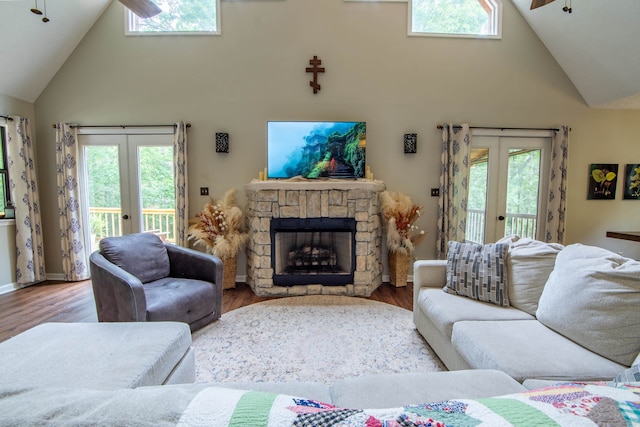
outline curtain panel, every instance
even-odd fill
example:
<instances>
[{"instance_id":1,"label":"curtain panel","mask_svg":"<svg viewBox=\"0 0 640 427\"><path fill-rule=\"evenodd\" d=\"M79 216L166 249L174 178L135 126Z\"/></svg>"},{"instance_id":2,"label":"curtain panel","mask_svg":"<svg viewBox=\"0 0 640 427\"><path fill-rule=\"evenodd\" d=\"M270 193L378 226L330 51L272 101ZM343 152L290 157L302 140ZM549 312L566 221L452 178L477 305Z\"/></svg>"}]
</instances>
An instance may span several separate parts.
<instances>
[{"instance_id":1,"label":"curtain panel","mask_svg":"<svg viewBox=\"0 0 640 427\"><path fill-rule=\"evenodd\" d=\"M552 242L564 244L566 199L567 177L569 126L561 126L559 130L553 132L551 143L551 162L549 182L545 236L547 242Z\"/></svg>"},{"instance_id":2,"label":"curtain panel","mask_svg":"<svg viewBox=\"0 0 640 427\"><path fill-rule=\"evenodd\" d=\"M175 124L174 139L174 166L175 186L176 208L176 244L182 246L187 247L188 212L188 185L187 162L187 139L186 124L181 121Z\"/></svg>"},{"instance_id":3,"label":"curtain panel","mask_svg":"<svg viewBox=\"0 0 640 427\"><path fill-rule=\"evenodd\" d=\"M89 279L90 275L84 232L78 174L78 141L76 128L67 123L57 123L56 128L56 163L58 206L63 273L65 281L77 281Z\"/></svg>"},{"instance_id":4,"label":"curtain panel","mask_svg":"<svg viewBox=\"0 0 640 427\"><path fill-rule=\"evenodd\" d=\"M41 217L39 207L38 187L29 120L23 117L13 116L7 127L7 157L11 197L15 210L16 236L16 280L18 284L25 285L46 280L43 245Z\"/></svg>"},{"instance_id":5,"label":"curtain panel","mask_svg":"<svg viewBox=\"0 0 640 427\"><path fill-rule=\"evenodd\" d=\"M444 124L442 131L442 143L440 177L440 190L438 216L438 231L436 245L436 259L445 259L448 241L463 241L465 237L468 194L469 171L470 167L469 159L471 140L468 124L455 125L451 124Z\"/></svg>"}]
</instances>

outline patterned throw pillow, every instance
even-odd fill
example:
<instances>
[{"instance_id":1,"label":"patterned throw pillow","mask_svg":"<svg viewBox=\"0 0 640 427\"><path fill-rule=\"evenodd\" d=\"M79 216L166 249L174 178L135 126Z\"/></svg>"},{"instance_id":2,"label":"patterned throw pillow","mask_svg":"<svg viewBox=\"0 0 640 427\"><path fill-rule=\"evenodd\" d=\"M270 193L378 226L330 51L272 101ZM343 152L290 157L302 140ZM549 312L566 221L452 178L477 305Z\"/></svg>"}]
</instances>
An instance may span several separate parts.
<instances>
[{"instance_id":1,"label":"patterned throw pillow","mask_svg":"<svg viewBox=\"0 0 640 427\"><path fill-rule=\"evenodd\" d=\"M501 306L509 306L507 291L508 281L506 269L506 261L509 245L500 243L483 245L474 243L463 243L449 241L448 246L448 256L446 270L446 284L444 288L445 292L495 304Z\"/></svg>"},{"instance_id":2,"label":"patterned throw pillow","mask_svg":"<svg viewBox=\"0 0 640 427\"><path fill-rule=\"evenodd\" d=\"M614 378L614 382L621 383L640 382L640 365L633 365L618 375Z\"/></svg>"}]
</instances>

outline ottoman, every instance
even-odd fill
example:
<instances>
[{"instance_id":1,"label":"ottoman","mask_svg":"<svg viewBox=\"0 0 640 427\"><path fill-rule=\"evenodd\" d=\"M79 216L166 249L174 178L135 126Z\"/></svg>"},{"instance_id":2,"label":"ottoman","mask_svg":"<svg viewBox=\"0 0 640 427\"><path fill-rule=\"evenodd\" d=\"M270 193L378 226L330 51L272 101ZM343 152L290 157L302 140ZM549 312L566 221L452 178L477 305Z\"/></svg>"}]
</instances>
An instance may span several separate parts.
<instances>
[{"instance_id":1,"label":"ottoman","mask_svg":"<svg viewBox=\"0 0 640 427\"><path fill-rule=\"evenodd\" d=\"M120 322L116 323L45 323L28 330L0 344L0 383L4 386L42 387L51 386L102 389L135 388L141 386L186 383L193 383L195 379L195 359L192 347L189 325L177 322Z\"/></svg>"}]
</instances>

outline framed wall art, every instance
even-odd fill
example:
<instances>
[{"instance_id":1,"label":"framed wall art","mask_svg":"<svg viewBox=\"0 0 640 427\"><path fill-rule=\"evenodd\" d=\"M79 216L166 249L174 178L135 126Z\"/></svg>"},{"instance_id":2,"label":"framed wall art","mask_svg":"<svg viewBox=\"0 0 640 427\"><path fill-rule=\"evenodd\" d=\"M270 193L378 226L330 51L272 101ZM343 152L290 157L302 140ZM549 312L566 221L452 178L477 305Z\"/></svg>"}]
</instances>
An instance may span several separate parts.
<instances>
[{"instance_id":1,"label":"framed wall art","mask_svg":"<svg viewBox=\"0 0 640 427\"><path fill-rule=\"evenodd\" d=\"M618 171L618 164L601 164L591 164L589 170L589 179L587 199L592 200L602 199L609 200L615 199Z\"/></svg>"},{"instance_id":2,"label":"framed wall art","mask_svg":"<svg viewBox=\"0 0 640 427\"><path fill-rule=\"evenodd\" d=\"M624 180L624 184L623 199L632 200L640 200L640 164L636 163L634 164L626 164L625 171Z\"/></svg>"}]
</instances>

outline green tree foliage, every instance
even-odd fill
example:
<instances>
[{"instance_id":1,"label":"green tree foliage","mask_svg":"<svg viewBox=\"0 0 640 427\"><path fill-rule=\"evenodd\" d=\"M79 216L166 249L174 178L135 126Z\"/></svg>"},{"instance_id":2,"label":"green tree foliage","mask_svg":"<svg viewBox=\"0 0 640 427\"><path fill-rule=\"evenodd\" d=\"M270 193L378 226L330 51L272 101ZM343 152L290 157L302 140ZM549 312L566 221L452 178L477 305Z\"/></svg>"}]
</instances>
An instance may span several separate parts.
<instances>
[{"instance_id":1,"label":"green tree foliage","mask_svg":"<svg viewBox=\"0 0 640 427\"><path fill-rule=\"evenodd\" d=\"M120 185L118 155L118 146L91 146L86 148L85 153L86 166L88 173L88 182L89 206L97 208L119 208L121 204L120 193Z\"/></svg>"},{"instance_id":2,"label":"green tree foliage","mask_svg":"<svg viewBox=\"0 0 640 427\"><path fill-rule=\"evenodd\" d=\"M486 34L488 30L488 26L489 14L484 9L478 0L410 0L412 3L412 32L452 34Z\"/></svg>"},{"instance_id":3,"label":"green tree foliage","mask_svg":"<svg viewBox=\"0 0 640 427\"><path fill-rule=\"evenodd\" d=\"M218 31L216 16L217 13L215 0L157 0L156 3L162 10L163 12L151 18L139 20L139 31L145 31L172 32L179 32Z\"/></svg>"}]
</instances>

